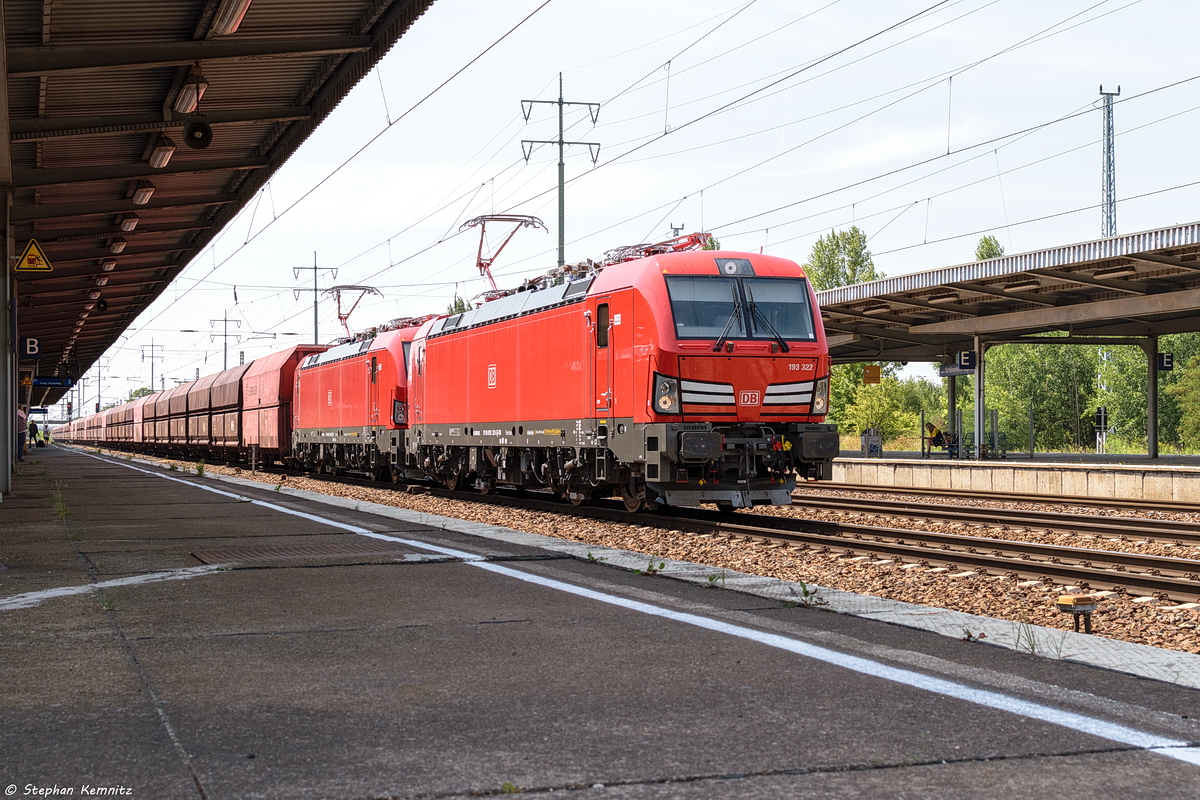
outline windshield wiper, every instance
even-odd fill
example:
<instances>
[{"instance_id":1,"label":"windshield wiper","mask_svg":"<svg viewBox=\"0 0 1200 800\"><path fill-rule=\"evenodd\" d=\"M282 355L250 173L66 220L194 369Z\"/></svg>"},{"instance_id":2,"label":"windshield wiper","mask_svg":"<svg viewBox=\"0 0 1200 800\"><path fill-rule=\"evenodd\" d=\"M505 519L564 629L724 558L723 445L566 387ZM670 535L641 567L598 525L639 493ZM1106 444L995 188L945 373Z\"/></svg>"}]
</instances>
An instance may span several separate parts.
<instances>
[{"instance_id":1,"label":"windshield wiper","mask_svg":"<svg viewBox=\"0 0 1200 800\"><path fill-rule=\"evenodd\" d=\"M765 315L760 313L754 300L751 288L748 283L745 286L748 299L752 319L752 323L756 321L761 323L767 331L778 343L782 352L789 352L790 348L788 344L768 320Z\"/></svg>"},{"instance_id":2,"label":"windshield wiper","mask_svg":"<svg viewBox=\"0 0 1200 800\"><path fill-rule=\"evenodd\" d=\"M712 352L719 352L722 348L729 335L730 330L734 322L741 313L742 308L736 285L730 281L730 286L734 305L733 310L720 336L712 348Z\"/></svg>"}]
</instances>

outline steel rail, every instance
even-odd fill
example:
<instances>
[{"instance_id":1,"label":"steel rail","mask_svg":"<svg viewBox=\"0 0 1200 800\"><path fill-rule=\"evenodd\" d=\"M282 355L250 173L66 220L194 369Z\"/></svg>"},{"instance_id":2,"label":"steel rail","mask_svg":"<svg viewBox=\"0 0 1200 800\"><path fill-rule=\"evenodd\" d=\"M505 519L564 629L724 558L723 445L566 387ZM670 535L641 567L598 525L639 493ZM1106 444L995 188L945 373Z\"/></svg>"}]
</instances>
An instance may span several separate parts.
<instances>
[{"instance_id":1,"label":"steel rail","mask_svg":"<svg viewBox=\"0 0 1200 800\"><path fill-rule=\"evenodd\" d=\"M1185 501L1168 500L1104 498L1092 496L1036 494L922 487L881 486L874 484L863 484L824 482L812 487L825 490L850 491L883 494L899 494L949 498L954 499L976 499L1003 502L1022 502L1058 505L1075 505L1087 507L1118 508L1200 513L1200 503ZM808 497L802 487L793 494L797 497Z\"/></svg>"},{"instance_id":2,"label":"steel rail","mask_svg":"<svg viewBox=\"0 0 1200 800\"><path fill-rule=\"evenodd\" d=\"M868 513L873 510L885 515L913 517L967 524L1004 525L1021 528L1033 526L1049 528L1056 531L1105 535L1118 540L1128 540L1139 537L1200 545L1200 523L1181 521L1109 516L1087 517L1078 514L1037 510L997 509L873 498L869 499L826 496L804 495L793 499L793 505L802 508Z\"/></svg>"}]
</instances>

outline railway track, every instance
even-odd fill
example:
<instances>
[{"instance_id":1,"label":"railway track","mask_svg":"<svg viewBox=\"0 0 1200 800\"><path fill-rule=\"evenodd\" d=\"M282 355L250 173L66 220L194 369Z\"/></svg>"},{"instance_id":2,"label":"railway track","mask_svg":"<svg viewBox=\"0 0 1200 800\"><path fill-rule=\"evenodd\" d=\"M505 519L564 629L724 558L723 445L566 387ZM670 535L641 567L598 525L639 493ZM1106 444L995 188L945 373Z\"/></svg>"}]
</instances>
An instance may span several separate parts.
<instances>
[{"instance_id":1,"label":"railway track","mask_svg":"<svg viewBox=\"0 0 1200 800\"><path fill-rule=\"evenodd\" d=\"M1094 550L971 536L839 522L827 522L789 517L707 511L703 509L673 509L661 514L631 514L613 503L574 508L550 499L518 498L505 495L480 496L468 493L434 491L439 495L456 499L608 521L738 539L747 542L817 550L853 558L866 557L916 567L1057 583L1092 590L1105 590L1183 602L1200 602L1200 560L1164 557L1105 550Z\"/></svg>"},{"instance_id":2,"label":"railway track","mask_svg":"<svg viewBox=\"0 0 1200 800\"><path fill-rule=\"evenodd\" d=\"M864 514L864 501L869 505L869 510L888 515L971 525L996 526L1030 532L1036 527L1058 532L1099 536L1116 541L1143 540L1176 544L1200 545L1200 523L1182 521L1112 516L1086 517L1076 514L1052 511L985 508L875 498L865 501L861 498L805 495L794 498L794 505L800 508Z\"/></svg>"},{"instance_id":3,"label":"railway track","mask_svg":"<svg viewBox=\"0 0 1200 800\"><path fill-rule=\"evenodd\" d=\"M860 493L920 496L954 501L968 499L1014 503L1028 503L1046 505L1067 505L1099 508L1162 511L1177 513L1200 513L1200 504L1186 501L1160 500L1131 500L1088 496L1035 494L918 487L888 487L871 484L831 483L815 485L819 490L851 491ZM804 488L799 488L793 495L798 498L814 496L806 493Z\"/></svg>"}]
</instances>

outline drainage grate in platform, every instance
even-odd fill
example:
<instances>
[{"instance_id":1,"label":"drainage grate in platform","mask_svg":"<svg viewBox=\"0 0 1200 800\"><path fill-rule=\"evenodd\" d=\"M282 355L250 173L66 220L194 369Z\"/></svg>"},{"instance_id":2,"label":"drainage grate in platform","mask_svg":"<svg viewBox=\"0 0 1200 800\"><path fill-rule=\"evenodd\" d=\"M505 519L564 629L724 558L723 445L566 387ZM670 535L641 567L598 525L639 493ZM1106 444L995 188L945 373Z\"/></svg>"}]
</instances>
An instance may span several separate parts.
<instances>
[{"instance_id":1,"label":"drainage grate in platform","mask_svg":"<svg viewBox=\"0 0 1200 800\"><path fill-rule=\"evenodd\" d=\"M240 548L218 550L194 551L192 555L206 564L239 564L279 561L338 561L346 559L376 558L394 560L424 559L425 557L403 548L400 544L381 541L349 542L337 544L321 544Z\"/></svg>"}]
</instances>

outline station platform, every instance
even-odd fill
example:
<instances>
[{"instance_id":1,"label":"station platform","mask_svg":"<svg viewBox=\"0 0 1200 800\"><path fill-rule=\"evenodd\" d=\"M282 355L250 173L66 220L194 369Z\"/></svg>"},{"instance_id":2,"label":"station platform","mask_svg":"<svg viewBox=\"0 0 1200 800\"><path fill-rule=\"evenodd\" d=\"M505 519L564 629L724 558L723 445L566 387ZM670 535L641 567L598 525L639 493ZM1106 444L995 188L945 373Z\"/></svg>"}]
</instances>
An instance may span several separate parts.
<instances>
[{"instance_id":1,"label":"station platform","mask_svg":"<svg viewBox=\"0 0 1200 800\"><path fill-rule=\"evenodd\" d=\"M7 796L125 796L139 798L458 798L518 792L597 798L960 797L1120 796L1124 798L1193 798L1200 771L1200 657L1055 631L1056 658L957 638L965 626L989 630L989 642L1002 643L1011 624L817 588L827 606L806 607L788 582L732 573L715 589L704 565L669 562L650 575L643 555L230 478L185 474L141 461L54 446L27 457L0 507L0 781Z\"/></svg>"},{"instance_id":2,"label":"station platform","mask_svg":"<svg viewBox=\"0 0 1200 800\"><path fill-rule=\"evenodd\" d=\"M1008 452L1005 457L979 460L948 458L940 451L924 459L919 452L885 452L882 457L863 457L859 451L844 451L833 463L833 482L857 483L898 488L908 487L1045 494L1049 496L1068 496L1200 502L1200 457L1170 455L1152 459L1144 455L1035 453L1031 459L1027 452Z\"/></svg>"}]
</instances>

